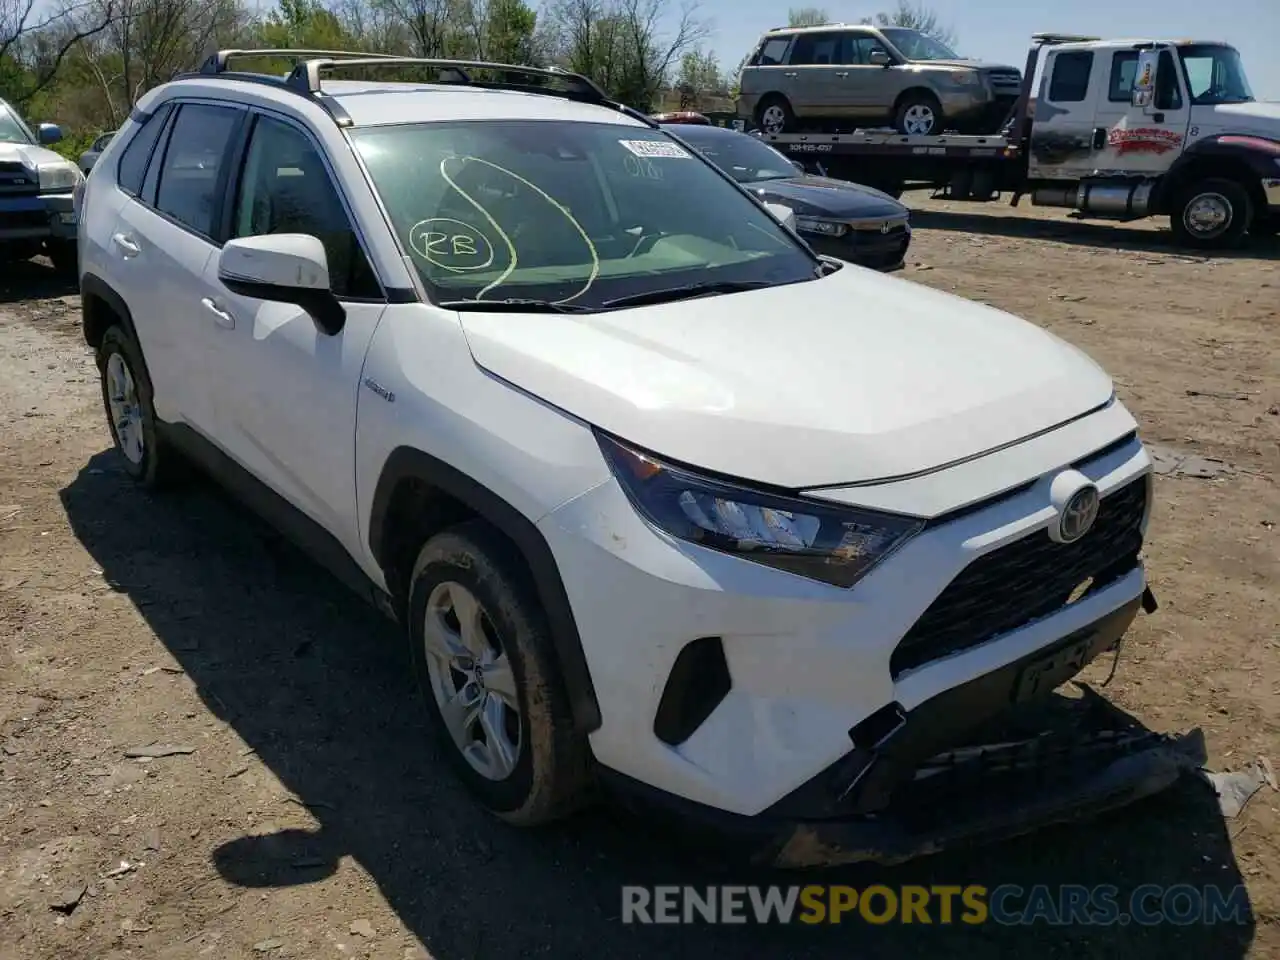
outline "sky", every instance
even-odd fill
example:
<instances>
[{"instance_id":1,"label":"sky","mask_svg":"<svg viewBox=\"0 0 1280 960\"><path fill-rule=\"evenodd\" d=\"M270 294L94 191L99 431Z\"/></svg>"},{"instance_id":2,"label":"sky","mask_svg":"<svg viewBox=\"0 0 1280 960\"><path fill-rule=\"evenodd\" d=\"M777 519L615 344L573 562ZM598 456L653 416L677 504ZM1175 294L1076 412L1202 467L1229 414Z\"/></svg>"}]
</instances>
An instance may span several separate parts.
<instances>
[{"instance_id":1,"label":"sky","mask_svg":"<svg viewBox=\"0 0 1280 960\"><path fill-rule=\"evenodd\" d=\"M938 13L940 21L955 30L957 52L966 57L1002 62L1022 69L1033 33L1055 32L1096 36L1109 39L1131 38L1221 40L1238 47L1256 98L1280 101L1280 0L1164 0L1160 3L1122 3L1110 0L925 0L925 5ZM771 0L700 0L699 16L712 24L707 46L716 53L723 69L730 70L749 52L765 29L786 25L788 6L816 6L826 10L833 21L856 22L880 10L897 8L896 0L824 3L816 0L786 4Z\"/></svg>"}]
</instances>

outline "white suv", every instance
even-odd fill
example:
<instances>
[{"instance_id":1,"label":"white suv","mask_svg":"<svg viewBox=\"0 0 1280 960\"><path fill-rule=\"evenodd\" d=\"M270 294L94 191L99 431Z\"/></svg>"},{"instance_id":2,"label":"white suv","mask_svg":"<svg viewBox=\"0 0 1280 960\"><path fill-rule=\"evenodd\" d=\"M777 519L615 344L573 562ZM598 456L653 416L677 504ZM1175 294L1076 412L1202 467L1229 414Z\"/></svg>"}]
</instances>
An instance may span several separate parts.
<instances>
[{"instance_id":1,"label":"white suv","mask_svg":"<svg viewBox=\"0 0 1280 960\"><path fill-rule=\"evenodd\" d=\"M85 339L97 350L111 432L128 472L149 487L202 465L405 627L427 705L457 773L484 805L510 822L534 825L573 810L601 783L755 842L768 860L787 865L937 848L941 834L892 819L923 766L1019 700L1046 693L1118 641L1149 595L1140 556L1150 505L1150 461L1106 374L1078 350L1018 317L817 255L729 177L583 78L557 70L388 58L302 60L286 78L229 69L245 52L229 51L143 97L78 196ZM969 816L944 808L948 837L1046 818L1165 787L1175 773L1150 751L1078 777L1062 792ZM397 81L327 79L341 69Z\"/></svg>"}]
</instances>

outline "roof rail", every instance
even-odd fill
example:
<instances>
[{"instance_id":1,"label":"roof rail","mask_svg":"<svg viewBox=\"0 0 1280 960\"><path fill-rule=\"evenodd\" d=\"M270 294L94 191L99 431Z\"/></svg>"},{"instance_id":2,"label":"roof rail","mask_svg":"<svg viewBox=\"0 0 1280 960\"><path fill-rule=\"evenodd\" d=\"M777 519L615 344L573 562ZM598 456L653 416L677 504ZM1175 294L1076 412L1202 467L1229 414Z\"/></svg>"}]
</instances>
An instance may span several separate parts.
<instances>
[{"instance_id":1,"label":"roof rail","mask_svg":"<svg viewBox=\"0 0 1280 960\"><path fill-rule=\"evenodd\" d=\"M613 105L612 101L602 89L587 77L557 68L542 68L482 61L442 59L379 55L372 57L349 57L309 59L297 65L286 81L286 85L310 95L321 92L321 72L354 67L367 68L421 66L437 68L442 75L434 82L451 83L497 88L531 90L604 105ZM507 79L500 81L474 81L468 70L491 71L509 77L513 75L528 77L530 82ZM564 85L563 91L547 90L543 84L548 80L558 81Z\"/></svg>"},{"instance_id":2,"label":"roof rail","mask_svg":"<svg viewBox=\"0 0 1280 960\"><path fill-rule=\"evenodd\" d=\"M327 59L358 58L362 59L391 57L394 55L365 52L307 49L265 48L263 49L229 49L217 51L209 56L199 68L198 73L204 75L215 75L229 72L233 61L267 58L280 58L292 60L295 66L302 59L322 58Z\"/></svg>"},{"instance_id":3,"label":"roof rail","mask_svg":"<svg viewBox=\"0 0 1280 960\"><path fill-rule=\"evenodd\" d=\"M482 61L435 59L352 51L331 51L300 49L228 49L210 55L195 74L185 74L181 77L216 76L222 79L265 84L289 90L320 104L340 126L349 126L352 120L337 101L321 87L321 73L343 68L377 69L389 67L422 66L435 68L439 73L432 83L457 84L480 88L511 90L558 97L608 107L656 129L658 124L642 112L613 100L589 77L554 66L537 67ZM265 58L280 57L295 61L292 70L283 77L229 68L234 61ZM469 71L489 71L501 78L494 80L474 79Z\"/></svg>"},{"instance_id":4,"label":"roof rail","mask_svg":"<svg viewBox=\"0 0 1280 960\"><path fill-rule=\"evenodd\" d=\"M1032 40L1036 43L1042 45L1053 45L1065 43L1084 42L1097 42L1103 38L1092 36L1047 33L1038 33L1032 35Z\"/></svg>"}]
</instances>

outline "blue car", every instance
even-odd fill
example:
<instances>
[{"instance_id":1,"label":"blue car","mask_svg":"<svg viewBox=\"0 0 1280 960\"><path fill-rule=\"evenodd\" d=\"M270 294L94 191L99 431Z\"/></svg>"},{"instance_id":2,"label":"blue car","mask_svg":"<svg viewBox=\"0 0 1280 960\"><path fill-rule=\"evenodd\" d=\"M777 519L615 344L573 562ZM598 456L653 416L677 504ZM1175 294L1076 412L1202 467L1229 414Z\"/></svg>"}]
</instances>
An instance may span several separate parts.
<instances>
[{"instance_id":1,"label":"blue car","mask_svg":"<svg viewBox=\"0 0 1280 960\"><path fill-rule=\"evenodd\" d=\"M885 193L863 185L811 175L773 147L743 132L711 125L687 123L663 123L663 127L763 200L787 205L795 211L797 230L816 251L853 263L885 271L902 268L911 240L908 208Z\"/></svg>"}]
</instances>

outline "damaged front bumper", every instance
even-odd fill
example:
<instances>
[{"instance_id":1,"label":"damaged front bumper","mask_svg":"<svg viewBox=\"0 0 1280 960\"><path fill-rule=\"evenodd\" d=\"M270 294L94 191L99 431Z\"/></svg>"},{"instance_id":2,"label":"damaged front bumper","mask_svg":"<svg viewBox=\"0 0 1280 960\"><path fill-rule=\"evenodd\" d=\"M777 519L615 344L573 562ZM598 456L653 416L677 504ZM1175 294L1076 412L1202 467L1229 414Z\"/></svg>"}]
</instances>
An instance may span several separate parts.
<instances>
[{"instance_id":1,"label":"damaged front bumper","mask_svg":"<svg viewBox=\"0 0 1280 960\"><path fill-rule=\"evenodd\" d=\"M1154 597L1148 593L1048 648L943 693L907 712L893 703L851 730L852 750L832 766L756 817L733 815L660 792L614 774L623 797L664 818L698 846L711 845L720 855L747 855L754 864L784 868L830 866L858 862L897 863L958 846L997 842L1054 824L1084 819L1159 793L1207 762L1201 733L1167 737L1149 730L1085 686L1077 698L1052 693L1101 653L1116 648L1141 606L1154 610Z\"/></svg>"}]
</instances>

